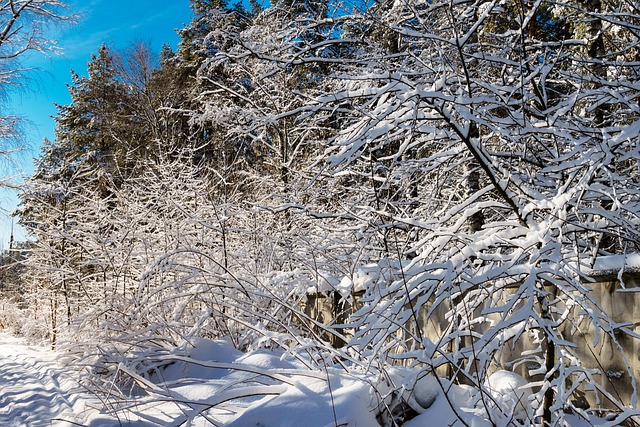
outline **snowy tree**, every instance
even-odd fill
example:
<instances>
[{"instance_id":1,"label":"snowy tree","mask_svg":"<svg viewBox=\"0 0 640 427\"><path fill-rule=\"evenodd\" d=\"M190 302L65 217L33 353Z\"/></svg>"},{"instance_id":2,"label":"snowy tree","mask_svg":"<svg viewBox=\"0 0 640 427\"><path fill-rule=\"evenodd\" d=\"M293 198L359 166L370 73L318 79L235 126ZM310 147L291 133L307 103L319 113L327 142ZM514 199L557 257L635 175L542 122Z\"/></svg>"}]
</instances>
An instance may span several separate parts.
<instances>
[{"instance_id":1,"label":"snowy tree","mask_svg":"<svg viewBox=\"0 0 640 427\"><path fill-rule=\"evenodd\" d=\"M143 118L134 117L129 86L118 72L114 56L106 45L102 45L88 63L86 77L72 73L73 83L70 87L71 103L65 106L59 106L59 112L56 118L56 138L64 151L65 155L70 156L72 163L74 159L92 165L97 165L107 173L114 174L117 168L125 169L140 148L145 143L146 131L139 121Z\"/></svg>"},{"instance_id":2,"label":"snowy tree","mask_svg":"<svg viewBox=\"0 0 640 427\"><path fill-rule=\"evenodd\" d=\"M193 1L195 20L183 30L179 52L164 51L160 69L151 72L145 48L119 63L103 48L90 64L89 77L75 79L72 105L61 108L58 142L48 145L25 201L23 221L32 224L49 293L61 298L68 314L85 301L95 308L82 321L79 335L101 342L99 380L125 388L162 368L172 352L185 350L196 337L229 337L236 347L280 346L318 371L335 362L351 373L366 371L378 403L373 411L382 425L399 425L411 417L406 396L419 380L395 383L392 365L405 365L422 375L436 375L440 385L462 383L477 389L475 411L493 424L562 425L568 412L588 417L573 399L583 391L608 404L614 424L634 416L635 394L620 397L603 384L603 367L588 365L579 348L597 353L605 344L624 356L622 340L638 338L632 323L615 321L591 293L593 271L610 257L638 252L638 134L637 14L628 3L381 1L348 9L341 3L286 0L252 13L215 1ZM509 405L494 396L496 370L514 370L529 378L530 392L516 393ZM310 292L334 301L336 308L323 320L300 308ZM348 320L335 312L349 305L359 310ZM629 362L623 375L635 391ZM331 348L331 343L347 343L344 349Z\"/></svg>"},{"instance_id":3,"label":"snowy tree","mask_svg":"<svg viewBox=\"0 0 640 427\"><path fill-rule=\"evenodd\" d=\"M60 157L62 150L57 144L45 140L43 147L43 160L38 166L35 174L25 185L21 193L20 222L35 240L30 247L30 255L24 263L27 269L25 290L33 300L35 305L49 312L48 337L53 345L57 345L58 329L64 325L69 326L85 305L91 303L96 291L92 285L95 281L97 263L87 245L86 233L99 234L102 229L99 224L104 219L107 202L98 191L99 186L91 183L93 171L82 165L71 166L64 157ZM102 207L103 211L95 211L91 200Z\"/></svg>"},{"instance_id":4,"label":"snowy tree","mask_svg":"<svg viewBox=\"0 0 640 427\"><path fill-rule=\"evenodd\" d=\"M600 256L637 251L637 119L635 65L618 50L633 43L634 13L619 14L624 5L609 14L600 6L529 4L430 2L376 2L366 12L335 18L342 23L318 40L307 36L323 25L322 18L277 21L280 3L265 13L274 29L268 33L294 35L262 41L248 30L231 34L232 48L213 55L211 63L247 74L249 86L214 83L220 90L205 93L209 97L231 95L243 101L241 113L251 112L261 88L250 72L265 64L269 90L281 87L273 78L281 70L325 68L330 71L307 87L299 81L290 98L301 101L281 104L280 90L264 91L262 99L280 108L256 108L253 116L234 128L237 134L271 135L250 127L263 120L281 133L288 123L316 123L332 111L341 131L330 141L312 181L316 199L294 206L308 213L318 213L316 200L324 200L322 218L336 221L326 239L352 246L342 255L356 265L374 261L381 273L368 281L362 308L351 321L356 331L350 347L365 359L399 363L409 361L438 373L446 366L452 378L482 387L495 365L534 366L543 379L528 404L544 425L562 423L564 410L581 411L570 403L570 396L581 385L597 384L592 367L585 366L566 338L591 327L620 349L616 333L636 337L629 324L616 323L591 295L586 272ZM502 358L511 346L529 340L534 347L513 362ZM627 416L624 403L598 385L596 390ZM609 54L597 26L611 20ZM223 113L213 107L197 118L216 121ZM342 53L338 56L317 54L329 46ZM497 16L509 6L512 19L505 22ZM492 416L508 420L513 413Z\"/></svg>"},{"instance_id":5,"label":"snowy tree","mask_svg":"<svg viewBox=\"0 0 640 427\"><path fill-rule=\"evenodd\" d=\"M498 2L470 3L440 2L379 2L351 26L365 38L359 59L341 65L342 89L317 98L316 109L354 106L350 124L333 140L324 157L339 177L368 165L380 184L390 189L404 182L418 187L411 191L393 191L397 198L384 197L385 204L374 204L386 227L412 228L417 240L395 262L379 264L386 274L367 290L363 308L354 318L359 329L351 346L375 359L408 360L434 368L447 365L455 376L480 387L509 344L531 334L538 344L538 353L525 356L540 367L545 379L531 403L546 425L560 423L570 395L581 382L592 382L592 370L584 366L566 338L590 325L616 343L618 333L636 336L629 325L615 323L590 295L583 270L611 251L634 252L638 250L636 173L638 145L637 82L631 77L634 64L616 56L617 49L593 55L598 36L592 27L598 19L615 21L611 46L629 44L618 37L634 26L635 17L581 8L579 16L591 39L555 38L542 30L530 31L543 4L537 2L514 18L512 31L491 24L494 14L504 10ZM617 241L611 248L599 244L602 234L614 235ZM553 7L560 19L569 20L561 11L567 4ZM437 328L438 337L424 335L427 327ZM608 396L623 412L625 403ZM605 111L618 111L605 120L601 118ZM469 222L480 211L483 221ZM612 87L625 89L614 97ZM622 76L612 82L609 72Z\"/></svg>"}]
</instances>

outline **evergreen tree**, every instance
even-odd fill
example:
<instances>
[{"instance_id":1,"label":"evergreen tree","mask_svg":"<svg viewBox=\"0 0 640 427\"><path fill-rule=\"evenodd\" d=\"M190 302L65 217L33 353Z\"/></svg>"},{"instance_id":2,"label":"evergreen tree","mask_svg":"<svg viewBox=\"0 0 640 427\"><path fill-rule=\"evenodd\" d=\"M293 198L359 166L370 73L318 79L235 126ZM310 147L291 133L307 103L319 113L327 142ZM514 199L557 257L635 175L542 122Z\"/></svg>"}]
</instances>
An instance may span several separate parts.
<instances>
[{"instance_id":1,"label":"evergreen tree","mask_svg":"<svg viewBox=\"0 0 640 427\"><path fill-rule=\"evenodd\" d=\"M128 149L136 144L141 135L136 134L137 127L131 114L128 100L130 96L128 89L118 74L114 62L114 57L105 44L99 48L97 55L92 55L87 68L87 78L72 72L72 83L69 88L71 103L65 106L59 105L56 119L56 139L64 153L71 160L68 164L75 164L75 161L93 166L104 173L115 174L117 169L125 166L128 156L134 154Z\"/></svg>"},{"instance_id":2,"label":"evergreen tree","mask_svg":"<svg viewBox=\"0 0 640 427\"><path fill-rule=\"evenodd\" d=\"M214 16L227 9L227 2L224 0L190 0L193 16L190 24L185 27L178 32L181 38L179 46L179 54L183 66L189 68L194 75L211 49L215 50L217 47L212 45L206 39L209 34L216 29Z\"/></svg>"}]
</instances>

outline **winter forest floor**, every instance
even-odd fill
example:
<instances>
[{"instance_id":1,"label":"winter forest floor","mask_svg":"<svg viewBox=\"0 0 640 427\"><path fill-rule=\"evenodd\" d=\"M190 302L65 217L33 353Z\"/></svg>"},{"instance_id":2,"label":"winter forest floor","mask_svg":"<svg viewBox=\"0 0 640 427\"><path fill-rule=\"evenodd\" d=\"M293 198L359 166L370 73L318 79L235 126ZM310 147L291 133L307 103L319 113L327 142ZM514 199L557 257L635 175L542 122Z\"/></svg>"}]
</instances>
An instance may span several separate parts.
<instances>
[{"instance_id":1,"label":"winter forest floor","mask_svg":"<svg viewBox=\"0 0 640 427\"><path fill-rule=\"evenodd\" d=\"M370 383L365 376L350 375L328 366L323 372L305 369L302 364L279 351L261 350L245 353L235 350L225 341L198 340L188 357L169 356L173 361L151 380L162 387L151 387L144 393L130 396L126 402L110 402L111 411L105 412L101 401L78 384L78 368L70 368L63 354L44 347L27 345L23 339L0 332L0 427L79 426L104 427L122 426L137 427L190 425L205 426L332 427L336 426L369 427L380 424L372 415ZM471 425L481 427L492 425L472 402L474 393L470 387L450 386L446 397L434 378L425 377L415 383L408 399L409 405L420 413L402 424L407 427L448 426ZM495 388L494 402L509 405L515 395L509 377L501 374ZM603 420L569 417L564 420L572 427L602 425ZM406 371L389 372L390 377L406 381L413 373Z\"/></svg>"},{"instance_id":2,"label":"winter forest floor","mask_svg":"<svg viewBox=\"0 0 640 427\"><path fill-rule=\"evenodd\" d=\"M78 418L86 414L92 399L82 392L72 375L66 372L64 361L60 360L59 354L44 347L26 345L24 339L14 337L5 333L0 333L0 425L5 427L22 426L36 427L43 426L67 426L76 425Z\"/></svg>"},{"instance_id":3,"label":"winter forest floor","mask_svg":"<svg viewBox=\"0 0 640 427\"><path fill-rule=\"evenodd\" d=\"M105 427L118 426L154 426L180 425L186 421L192 425L214 425L203 419L193 420L193 412L199 412L193 402L203 403L224 394L224 389L240 379L226 369L210 369L201 366L188 368L180 363L165 371L165 385L179 381L179 385L170 391L179 402L178 395L193 403L186 403L186 410L175 403L162 403L163 399L148 396L135 398L119 407L117 413L106 414L100 410L102 403L79 384L77 368L68 367L62 352L39 346L27 345L25 339L0 332L0 427L80 426ZM332 410L325 390L318 390L317 379L309 378L296 386L282 390L282 400L273 406L258 398L258 405L249 405L251 399L239 403L233 411L237 420L231 420L228 413L218 418L235 425L255 425L297 425L324 425L331 422L336 415ZM267 371L295 367L289 363L262 351L248 355L234 350L225 343L205 341L191 356L197 359L213 358L231 365L260 367ZM362 406L353 403L353 383L349 383L346 392L335 394L335 409L349 421L364 422L367 426L373 421ZM289 410L289 420L283 417L283 409ZM249 395L256 389L250 385L247 390ZM229 377L234 376L233 382Z\"/></svg>"}]
</instances>

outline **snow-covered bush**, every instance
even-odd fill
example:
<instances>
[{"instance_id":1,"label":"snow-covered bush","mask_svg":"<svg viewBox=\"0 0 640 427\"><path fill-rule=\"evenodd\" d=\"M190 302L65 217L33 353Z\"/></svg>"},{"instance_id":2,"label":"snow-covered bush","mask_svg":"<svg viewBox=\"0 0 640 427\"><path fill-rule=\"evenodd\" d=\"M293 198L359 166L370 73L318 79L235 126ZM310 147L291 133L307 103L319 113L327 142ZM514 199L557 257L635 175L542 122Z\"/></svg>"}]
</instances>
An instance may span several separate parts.
<instances>
[{"instance_id":1,"label":"snow-covered bush","mask_svg":"<svg viewBox=\"0 0 640 427\"><path fill-rule=\"evenodd\" d=\"M45 342L50 340L52 332L49 320L51 316L50 308L45 305L39 304L34 300L30 298L25 301L20 297L0 298L0 330L19 336L23 336L36 343Z\"/></svg>"},{"instance_id":2,"label":"snow-covered bush","mask_svg":"<svg viewBox=\"0 0 640 427\"><path fill-rule=\"evenodd\" d=\"M340 406L348 397L330 387L353 385L368 421L387 426L420 424L439 410L441 423L489 425L562 425L591 415L574 399L583 392L618 424L636 415L635 372L627 362L619 375L629 379L630 396L616 395L602 385L600 366L589 366L577 347L591 349L605 343L629 360L621 342L638 338L632 321L617 322L591 293L592 272L603 256L640 251L639 128L637 64L624 47L636 49L637 13L629 4L563 3L550 8L544 3L523 4L384 0L351 11L281 1L257 16L199 6L197 19L183 34L196 33L179 59L197 67L190 101L175 109L191 126L183 141L161 141L157 150L124 173L102 163L47 166L25 196L37 243L32 272L55 298L54 325L70 326L86 361L95 364L90 380L120 399L141 391L191 407L199 416L210 410L234 410L225 402L257 395L233 423L254 422L276 403L286 406L307 387ZM202 400L171 394L189 379L166 376L179 364L229 370L238 381ZM259 360L265 350L296 360L294 371L265 362L270 371L198 358L203 338L222 339ZM303 307L309 291L330 296L334 304L323 319ZM358 308L344 324L335 324L341 303ZM314 380L300 385L298 376Z\"/></svg>"}]
</instances>

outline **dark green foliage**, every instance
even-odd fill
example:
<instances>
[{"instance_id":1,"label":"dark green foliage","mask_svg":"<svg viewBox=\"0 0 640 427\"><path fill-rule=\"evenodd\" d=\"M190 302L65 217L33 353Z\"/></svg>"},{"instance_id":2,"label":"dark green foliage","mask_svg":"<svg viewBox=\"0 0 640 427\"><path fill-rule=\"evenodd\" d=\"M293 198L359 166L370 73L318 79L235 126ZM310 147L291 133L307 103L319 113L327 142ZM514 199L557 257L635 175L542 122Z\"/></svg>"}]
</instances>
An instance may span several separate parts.
<instances>
[{"instance_id":1,"label":"dark green foliage","mask_svg":"<svg viewBox=\"0 0 640 427\"><path fill-rule=\"evenodd\" d=\"M327 16L330 2L329 0L272 0L273 7L281 8L289 11L292 15L305 16L316 18L323 18Z\"/></svg>"},{"instance_id":2,"label":"dark green foliage","mask_svg":"<svg viewBox=\"0 0 640 427\"><path fill-rule=\"evenodd\" d=\"M256 15L261 12L264 11L264 7L260 1L256 0L249 0L249 3L250 7L249 12L254 15Z\"/></svg>"},{"instance_id":3,"label":"dark green foliage","mask_svg":"<svg viewBox=\"0 0 640 427\"><path fill-rule=\"evenodd\" d=\"M68 167L82 163L92 165L113 174L118 169L126 170L131 160L131 156L136 154L144 144L143 139L147 137L146 125L135 111L132 90L133 85L127 83L117 69L114 56L107 46L103 45L89 62L86 77L73 73L72 77L73 83L69 86L72 102L67 106L58 106L59 113L56 118L56 142L64 150Z\"/></svg>"},{"instance_id":4,"label":"dark green foliage","mask_svg":"<svg viewBox=\"0 0 640 427\"><path fill-rule=\"evenodd\" d=\"M510 30L515 31L524 31L524 36L535 40L551 42L560 42L570 37L569 30L569 25L563 17L554 16L553 11L553 4L548 2L541 2L539 6L535 9L534 16L529 22L527 26L523 29L519 23L524 21L525 17L529 14L534 6L534 2L503 2L489 20L485 26L484 34L503 34Z\"/></svg>"},{"instance_id":5,"label":"dark green foliage","mask_svg":"<svg viewBox=\"0 0 640 427\"><path fill-rule=\"evenodd\" d=\"M29 251L32 245L28 242L12 242L9 249L0 253L0 296L4 297L11 296L16 293L21 293L24 291L23 287L26 280L26 269L24 262L29 256Z\"/></svg>"}]
</instances>

